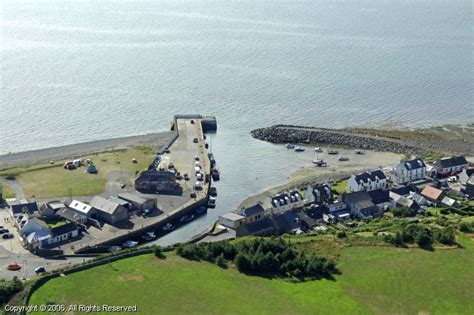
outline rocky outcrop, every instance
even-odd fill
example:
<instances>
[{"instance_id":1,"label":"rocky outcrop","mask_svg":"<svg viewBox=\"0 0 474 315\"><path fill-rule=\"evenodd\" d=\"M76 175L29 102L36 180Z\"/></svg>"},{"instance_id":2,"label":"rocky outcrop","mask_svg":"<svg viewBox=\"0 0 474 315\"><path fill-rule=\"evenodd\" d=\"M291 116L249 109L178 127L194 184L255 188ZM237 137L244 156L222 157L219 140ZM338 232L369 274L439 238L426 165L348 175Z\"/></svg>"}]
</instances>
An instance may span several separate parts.
<instances>
[{"instance_id":1,"label":"rocky outcrop","mask_svg":"<svg viewBox=\"0 0 474 315\"><path fill-rule=\"evenodd\" d=\"M355 134L339 130L300 127L292 126L275 125L271 127L256 129L251 131L251 135L257 139L273 143L289 143L326 144L340 146L346 146L360 149L391 152L405 154L415 154L424 151L419 148L390 139L381 139L374 136Z\"/></svg>"}]
</instances>

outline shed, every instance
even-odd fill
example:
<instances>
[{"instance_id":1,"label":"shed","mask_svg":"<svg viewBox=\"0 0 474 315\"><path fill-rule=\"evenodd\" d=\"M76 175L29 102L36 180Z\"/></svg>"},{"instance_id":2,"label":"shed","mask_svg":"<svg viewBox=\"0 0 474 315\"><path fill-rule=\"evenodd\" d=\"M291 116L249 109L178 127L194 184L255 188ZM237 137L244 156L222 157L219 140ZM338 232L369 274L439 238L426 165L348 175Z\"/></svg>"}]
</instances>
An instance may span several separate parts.
<instances>
[{"instance_id":1,"label":"shed","mask_svg":"<svg viewBox=\"0 0 474 315\"><path fill-rule=\"evenodd\" d=\"M118 203L104 198L99 196L95 196L91 202L91 206L96 209L97 217L102 220L114 225L120 222L124 221L128 219L128 212L126 208Z\"/></svg>"}]
</instances>

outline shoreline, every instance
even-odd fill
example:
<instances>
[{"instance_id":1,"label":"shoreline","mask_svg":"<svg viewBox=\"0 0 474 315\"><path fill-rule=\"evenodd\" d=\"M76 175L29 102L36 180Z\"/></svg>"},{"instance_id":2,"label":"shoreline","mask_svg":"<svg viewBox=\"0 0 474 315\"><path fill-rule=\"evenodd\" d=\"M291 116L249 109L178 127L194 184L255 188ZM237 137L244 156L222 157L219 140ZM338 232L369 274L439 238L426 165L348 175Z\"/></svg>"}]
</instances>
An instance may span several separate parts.
<instances>
[{"instance_id":1,"label":"shoreline","mask_svg":"<svg viewBox=\"0 0 474 315\"><path fill-rule=\"evenodd\" d=\"M0 155L0 169L5 169L17 166L36 164L67 159L71 159L90 154L107 152L109 151L124 150L139 144L154 146L158 149L170 141L176 134L172 131L156 133L147 134L105 139L79 143L47 148Z\"/></svg>"}]
</instances>

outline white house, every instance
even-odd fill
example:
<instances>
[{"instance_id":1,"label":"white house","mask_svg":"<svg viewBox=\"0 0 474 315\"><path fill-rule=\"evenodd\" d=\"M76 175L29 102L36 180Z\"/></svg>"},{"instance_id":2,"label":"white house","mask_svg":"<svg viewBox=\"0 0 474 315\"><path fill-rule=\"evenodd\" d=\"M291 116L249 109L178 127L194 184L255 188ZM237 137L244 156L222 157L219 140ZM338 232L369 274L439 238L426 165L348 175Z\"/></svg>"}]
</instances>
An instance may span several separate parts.
<instances>
[{"instance_id":1,"label":"white house","mask_svg":"<svg viewBox=\"0 0 474 315\"><path fill-rule=\"evenodd\" d=\"M354 174L349 178L348 183L348 188L351 192L366 191L370 191L378 189L386 189L386 183L387 179L383 171L378 169L379 170L375 170L369 171L355 175Z\"/></svg>"},{"instance_id":2,"label":"white house","mask_svg":"<svg viewBox=\"0 0 474 315\"><path fill-rule=\"evenodd\" d=\"M33 251L37 249L44 248L50 246L54 246L59 243L72 239L79 236L79 232L77 226L73 223L64 224L53 228L48 227L47 225L38 220L38 222L35 222L34 229L30 230L28 234L26 229L24 235L24 240L28 248ZM29 221L33 221L33 219Z\"/></svg>"},{"instance_id":3,"label":"white house","mask_svg":"<svg viewBox=\"0 0 474 315\"><path fill-rule=\"evenodd\" d=\"M423 160L419 159L415 159L403 162L397 164L394 168L394 181L400 184L416 181L425 178L426 174L426 166Z\"/></svg>"},{"instance_id":4,"label":"white house","mask_svg":"<svg viewBox=\"0 0 474 315\"><path fill-rule=\"evenodd\" d=\"M304 204L304 200L298 191L293 191L289 193L282 193L275 196L271 199L271 211L273 215L276 215L295 208L302 207Z\"/></svg>"},{"instance_id":5,"label":"white house","mask_svg":"<svg viewBox=\"0 0 474 315\"><path fill-rule=\"evenodd\" d=\"M435 162L434 167L439 175L445 175L456 174L467 168L469 164L464 156L456 156L454 157L446 157L439 160Z\"/></svg>"}]
</instances>

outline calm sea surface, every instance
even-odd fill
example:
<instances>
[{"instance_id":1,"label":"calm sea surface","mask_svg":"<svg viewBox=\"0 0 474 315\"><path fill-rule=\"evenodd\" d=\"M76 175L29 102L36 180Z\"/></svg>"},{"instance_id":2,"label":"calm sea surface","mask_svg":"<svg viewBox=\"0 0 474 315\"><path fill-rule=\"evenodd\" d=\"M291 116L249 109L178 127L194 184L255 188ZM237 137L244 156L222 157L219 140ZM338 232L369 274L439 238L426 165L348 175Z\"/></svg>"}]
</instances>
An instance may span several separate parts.
<instances>
[{"instance_id":1,"label":"calm sea surface","mask_svg":"<svg viewBox=\"0 0 474 315\"><path fill-rule=\"evenodd\" d=\"M474 121L474 43L472 1L343 0L339 1L169 1L1 1L1 41L0 154L106 138L166 130L174 113L199 113L217 115L220 128L213 141L213 150L224 175L219 187L218 208L186 227L171 234L163 242L170 242L188 237L213 221L217 214L227 212L247 196L266 187L284 182L289 172L300 166L276 146L255 141L247 134L252 128L279 123L300 124L325 127L402 125L411 127Z\"/></svg>"}]
</instances>

